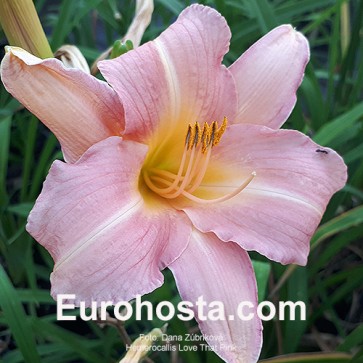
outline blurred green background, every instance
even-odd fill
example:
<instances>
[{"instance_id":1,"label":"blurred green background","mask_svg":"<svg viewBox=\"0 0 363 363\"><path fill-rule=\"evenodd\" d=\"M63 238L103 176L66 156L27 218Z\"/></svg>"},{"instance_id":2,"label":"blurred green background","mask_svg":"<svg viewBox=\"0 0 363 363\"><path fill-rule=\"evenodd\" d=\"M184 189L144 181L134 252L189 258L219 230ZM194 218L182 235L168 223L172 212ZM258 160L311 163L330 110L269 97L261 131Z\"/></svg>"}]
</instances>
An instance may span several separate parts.
<instances>
[{"instance_id":1,"label":"blurred green background","mask_svg":"<svg viewBox=\"0 0 363 363\"><path fill-rule=\"evenodd\" d=\"M307 321L274 320L264 323L264 343L261 360L284 354L311 352L319 353L312 356L304 355L300 358L275 358L274 362L363 362L363 126L363 0L207 0L198 2L214 7L227 19L232 31L231 49L224 61L228 66L258 38L279 24L291 23L310 40L311 58L303 83L298 92L297 105L284 127L302 131L324 146L332 147L342 155L349 169L349 180L345 188L334 196L329 205L321 225L312 239L312 249L307 267L283 266L271 262L256 254L250 254L254 260L260 297L276 303L280 300L303 301L307 304ZM48 253L25 232L26 218L41 188L51 163L62 156L56 139L35 117L21 107L1 86L0 98L0 362L8 363L117 362L124 355L125 347L120 336L120 329L112 325L101 326L93 322L56 322L56 305L49 295L49 277L53 263ZM77 44L91 65L100 53L124 35L133 18L135 1L106 0L60 1L34 0L53 50L66 43ZM152 23L144 35L143 42L154 38L175 20L177 16L192 1L170 0L156 0ZM156 353L149 356L148 361L159 362L212 363L221 361L213 352ZM165 299L178 304L179 297L171 274L166 270L164 286L144 298L155 303ZM136 321L132 318L124 325L131 340L165 323L161 321ZM174 318L167 327L167 334L184 334L188 332L198 332L196 322L185 323ZM7 44L5 35L0 31L1 48Z\"/></svg>"}]
</instances>

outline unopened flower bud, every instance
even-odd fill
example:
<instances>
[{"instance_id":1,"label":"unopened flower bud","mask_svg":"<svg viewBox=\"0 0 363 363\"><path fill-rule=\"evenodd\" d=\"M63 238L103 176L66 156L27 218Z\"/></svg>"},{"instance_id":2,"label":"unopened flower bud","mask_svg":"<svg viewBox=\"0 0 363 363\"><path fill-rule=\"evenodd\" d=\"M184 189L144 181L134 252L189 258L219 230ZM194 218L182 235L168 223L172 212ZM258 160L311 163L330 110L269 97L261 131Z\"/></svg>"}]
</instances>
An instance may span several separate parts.
<instances>
[{"instance_id":1,"label":"unopened flower bud","mask_svg":"<svg viewBox=\"0 0 363 363\"><path fill-rule=\"evenodd\" d=\"M115 58L129 51L134 49L133 44L131 40L126 40L126 42L124 43L119 40L116 40L113 46L110 56L111 59Z\"/></svg>"},{"instance_id":2,"label":"unopened flower bud","mask_svg":"<svg viewBox=\"0 0 363 363\"><path fill-rule=\"evenodd\" d=\"M144 357L148 354L153 343L162 338L163 331L158 328L154 328L151 332L146 335L142 335L133 342L131 346L129 346L127 352L125 356L119 363L137 363Z\"/></svg>"},{"instance_id":3,"label":"unopened flower bud","mask_svg":"<svg viewBox=\"0 0 363 363\"><path fill-rule=\"evenodd\" d=\"M10 45L20 47L41 58L48 58L53 57L53 54L41 24L32 0L0 0L0 23L8 40Z\"/></svg>"}]
</instances>

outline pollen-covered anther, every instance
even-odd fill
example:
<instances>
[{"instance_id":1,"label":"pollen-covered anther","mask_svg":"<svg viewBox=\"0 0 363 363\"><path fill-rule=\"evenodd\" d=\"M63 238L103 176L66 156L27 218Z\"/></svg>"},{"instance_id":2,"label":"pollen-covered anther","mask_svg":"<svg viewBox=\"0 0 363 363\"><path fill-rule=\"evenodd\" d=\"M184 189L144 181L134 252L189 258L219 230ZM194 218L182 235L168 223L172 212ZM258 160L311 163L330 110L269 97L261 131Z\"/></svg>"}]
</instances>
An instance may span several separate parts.
<instances>
[{"instance_id":1,"label":"pollen-covered anther","mask_svg":"<svg viewBox=\"0 0 363 363\"><path fill-rule=\"evenodd\" d=\"M189 123L185 140L185 145L187 146L187 150L191 150L194 146L196 148L200 145L202 153L205 153L207 149L210 145L213 147L217 145L220 141L222 136L227 128L227 119L225 116L221 125L219 128L217 122L213 121L211 125L205 122L202 129L199 123L197 121L193 126Z\"/></svg>"},{"instance_id":2,"label":"pollen-covered anther","mask_svg":"<svg viewBox=\"0 0 363 363\"><path fill-rule=\"evenodd\" d=\"M228 118L224 117L221 127L215 132L213 143L213 146L215 146L220 142L221 138L225 131L227 127L227 119Z\"/></svg>"}]
</instances>

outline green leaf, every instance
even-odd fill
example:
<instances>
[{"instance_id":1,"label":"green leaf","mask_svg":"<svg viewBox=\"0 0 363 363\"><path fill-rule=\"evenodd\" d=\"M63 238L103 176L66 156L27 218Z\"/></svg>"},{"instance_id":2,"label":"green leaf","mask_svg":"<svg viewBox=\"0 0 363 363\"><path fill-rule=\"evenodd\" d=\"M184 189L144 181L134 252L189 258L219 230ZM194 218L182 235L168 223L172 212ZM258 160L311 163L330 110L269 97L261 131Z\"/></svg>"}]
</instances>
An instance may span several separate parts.
<instances>
[{"instance_id":1,"label":"green leaf","mask_svg":"<svg viewBox=\"0 0 363 363\"><path fill-rule=\"evenodd\" d=\"M58 141L54 135L55 134L50 134L44 144L33 175L32 182L30 189L29 196L33 199L35 199L39 193L50 166L53 160L55 159L54 154L57 144L58 146Z\"/></svg>"},{"instance_id":2,"label":"green leaf","mask_svg":"<svg viewBox=\"0 0 363 363\"><path fill-rule=\"evenodd\" d=\"M343 352L343 351L347 352L357 346L363 345L363 324L361 324L352 332L345 338L344 342L339 345L338 350Z\"/></svg>"},{"instance_id":3,"label":"green leaf","mask_svg":"<svg viewBox=\"0 0 363 363\"><path fill-rule=\"evenodd\" d=\"M322 97L320 85L315 73L315 69L314 69L312 64L308 64L306 70L306 74L300 87L301 91L299 91L303 94L306 101L311 119L312 128L315 130L319 129L322 125L326 118L326 108Z\"/></svg>"},{"instance_id":4,"label":"green leaf","mask_svg":"<svg viewBox=\"0 0 363 363\"><path fill-rule=\"evenodd\" d=\"M305 353L301 354L293 354L276 358L268 359L258 361L261 363L321 363L341 363L350 362L352 358L350 355L342 353Z\"/></svg>"},{"instance_id":5,"label":"green leaf","mask_svg":"<svg viewBox=\"0 0 363 363\"><path fill-rule=\"evenodd\" d=\"M0 305L3 311L4 316L19 349L22 353L26 363L40 363L40 358L36 348L34 335L23 307L16 292L11 283L11 282L2 266L0 264Z\"/></svg>"},{"instance_id":6,"label":"green leaf","mask_svg":"<svg viewBox=\"0 0 363 363\"><path fill-rule=\"evenodd\" d=\"M362 159L363 159L363 144L360 144L353 149L351 150L347 153L343 155L345 163L349 164L357 160Z\"/></svg>"},{"instance_id":7,"label":"green leaf","mask_svg":"<svg viewBox=\"0 0 363 363\"><path fill-rule=\"evenodd\" d=\"M182 2L178 0L158 0L158 2L168 9L175 15L179 15L180 13L184 8L184 6Z\"/></svg>"},{"instance_id":8,"label":"green leaf","mask_svg":"<svg viewBox=\"0 0 363 363\"><path fill-rule=\"evenodd\" d=\"M31 179L30 175L33 168L34 162L34 150L36 142L37 136L37 130L39 123L38 119L34 116L31 116L30 120L27 126L25 149L23 165L22 182L20 197L21 201L25 201L27 196L28 187L31 183Z\"/></svg>"},{"instance_id":9,"label":"green leaf","mask_svg":"<svg viewBox=\"0 0 363 363\"><path fill-rule=\"evenodd\" d=\"M307 312L309 309L309 304L308 283L307 272L306 268L302 267L298 267L292 275L288 282L287 289L287 301L295 302L300 301L304 302ZM308 322L307 320L301 320L297 314L298 317L294 320L286 319L284 322L284 336L283 345L285 353L291 353L295 352L306 329ZM293 330L294 334L290 334Z\"/></svg>"},{"instance_id":10,"label":"green leaf","mask_svg":"<svg viewBox=\"0 0 363 363\"><path fill-rule=\"evenodd\" d=\"M260 28L263 34L267 33L270 30L279 25L279 23L276 17L273 9L270 3L265 0L260 0L258 1L248 1L248 5L249 5L252 11L253 15L257 20Z\"/></svg>"},{"instance_id":11,"label":"green leaf","mask_svg":"<svg viewBox=\"0 0 363 363\"><path fill-rule=\"evenodd\" d=\"M6 184L6 179L8 164L9 152L10 136L10 132L12 116L8 116L0 119L0 205L6 205L7 201Z\"/></svg>"},{"instance_id":12,"label":"green leaf","mask_svg":"<svg viewBox=\"0 0 363 363\"><path fill-rule=\"evenodd\" d=\"M99 342L92 340L87 339L79 335L66 330L56 325L41 319L32 319L32 324L35 330L42 337L55 343L60 343L64 344L66 348L78 353L78 355L89 363L98 363L103 361L102 357L95 351L90 350L99 344Z\"/></svg>"},{"instance_id":13,"label":"green leaf","mask_svg":"<svg viewBox=\"0 0 363 363\"><path fill-rule=\"evenodd\" d=\"M7 210L8 212L13 213L19 216L23 217L27 217L29 214L34 205L34 203L19 203L21 204L11 205L7 208Z\"/></svg>"},{"instance_id":14,"label":"green leaf","mask_svg":"<svg viewBox=\"0 0 363 363\"><path fill-rule=\"evenodd\" d=\"M0 110L0 118L4 118L8 117L13 115L15 111L21 107L19 102L16 99L12 98L6 103L6 107L1 107ZM1 123L1 119L0 120Z\"/></svg>"},{"instance_id":15,"label":"green leaf","mask_svg":"<svg viewBox=\"0 0 363 363\"><path fill-rule=\"evenodd\" d=\"M295 18L300 17L305 13L310 12L315 12L318 19L322 16L320 15L325 13L318 10L325 10L326 8L330 9L329 6L336 4L336 0L299 0L298 7L296 1L282 1L276 8L276 14L286 22L292 22L292 19L297 19Z\"/></svg>"},{"instance_id":16,"label":"green leaf","mask_svg":"<svg viewBox=\"0 0 363 363\"><path fill-rule=\"evenodd\" d=\"M18 297L19 295L19 300L23 302L31 302L39 304L39 303L48 304L53 304L55 303L50 294L49 290L33 289L35 290L27 289L17 289Z\"/></svg>"},{"instance_id":17,"label":"green leaf","mask_svg":"<svg viewBox=\"0 0 363 363\"><path fill-rule=\"evenodd\" d=\"M270 272L271 270L271 264L267 262L252 260L252 262L256 278L258 290L258 298L259 302L263 301L265 298L266 294L266 290Z\"/></svg>"},{"instance_id":18,"label":"green leaf","mask_svg":"<svg viewBox=\"0 0 363 363\"><path fill-rule=\"evenodd\" d=\"M323 301L319 308L314 310L312 315L310 319L313 321L323 314L328 310L334 311L333 306L342 300L351 295L354 290L362 286L363 282L363 266L354 267L343 270L332 275L324 280L320 288L314 286L310 291L311 296L321 295ZM333 293L328 296L325 291L330 287L334 287ZM350 278L354 275L354 279ZM342 328L340 330L343 335Z\"/></svg>"},{"instance_id":19,"label":"green leaf","mask_svg":"<svg viewBox=\"0 0 363 363\"><path fill-rule=\"evenodd\" d=\"M335 234L354 226L358 226L359 224L363 223L363 206L359 206L344 213L326 223L319 227L317 231L314 235L311 241L312 248L314 248L323 241L329 237Z\"/></svg>"},{"instance_id":20,"label":"green leaf","mask_svg":"<svg viewBox=\"0 0 363 363\"><path fill-rule=\"evenodd\" d=\"M357 121L363 116L363 101L353 108L343 114L332 121L324 125L315 135L313 139L319 144L329 146L336 146L339 142L339 138L346 133L346 130L354 126Z\"/></svg>"},{"instance_id":21,"label":"green leaf","mask_svg":"<svg viewBox=\"0 0 363 363\"><path fill-rule=\"evenodd\" d=\"M67 359L62 359L62 355L70 356L71 351L66 347L62 344L57 344L47 343L45 344L39 344L38 347L39 354L42 356L42 363L56 363L63 362L67 363L76 360L77 355L73 353L72 356ZM4 361L2 362L0 359L0 363L19 363L23 363L24 361L21 354L18 350L12 350L4 355Z\"/></svg>"},{"instance_id":22,"label":"green leaf","mask_svg":"<svg viewBox=\"0 0 363 363\"><path fill-rule=\"evenodd\" d=\"M305 2L308 7L307 11L314 11L314 6L319 7L326 6L331 4L332 6L320 12L318 12L316 18L305 27L304 27L302 31L304 34L309 33L318 28L325 20L330 20L333 14L338 11L342 3L349 1L347 0L341 0L325 1L324 5L324 1L308 0L303 0L299 2L299 7L296 6L295 2L291 2L292 7L297 8L303 11L301 4Z\"/></svg>"},{"instance_id":23,"label":"green leaf","mask_svg":"<svg viewBox=\"0 0 363 363\"><path fill-rule=\"evenodd\" d=\"M52 49L57 50L64 42L67 35L71 31L70 23L72 15L72 11L74 6L76 2L69 0L63 0L60 6L60 11L58 17L57 16L58 21L53 31L51 42Z\"/></svg>"},{"instance_id":24,"label":"green leaf","mask_svg":"<svg viewBox=\"0 0 363 363\"><path fill-rule=\"evenodd\" d=\"M320 227L318 229L312 238L311 243L311 250L315 249L320 243L337 233L341 232L351 227L357 226L363 222L363 205L350 210L348 212L344 213L324 224ZM274 295L285 283L295 270L299 266L295 265L290 265L285 271L281 277L278 283L270 293L270 296Z\"/></svg>"},{"instance_id":25,"label":"green leaf","mask_svg":"<svg viewBox=\"0 0 363 363\"><path fill-rule=\"evenodd\" d=\"M359 226L351 228L345 233L339 233L335 236L329 240L329 248L321 248L318 254L318 259L313 261L312 265L310 266L309 273L311 277L315 274L327 264L336 255L344 248L356 240L359 240L363 238L363 224L360 224Z\"/></svg>"},{"instance_id":26,"label":"green leaf","mask_svg":"<svg viewBox=\"0 0 363 363\"><path fill-rule=\"evenodd\" d=\"M63 0L61 5L59 14L57 18L58 20L53 32L51 43L52 47L54 50L58 49L61 45L65 43L66 38L70 33L75 26L79 25L81 19L99 4L103 0L72 1L74 0Z\"/></svg>"}]
</instances>

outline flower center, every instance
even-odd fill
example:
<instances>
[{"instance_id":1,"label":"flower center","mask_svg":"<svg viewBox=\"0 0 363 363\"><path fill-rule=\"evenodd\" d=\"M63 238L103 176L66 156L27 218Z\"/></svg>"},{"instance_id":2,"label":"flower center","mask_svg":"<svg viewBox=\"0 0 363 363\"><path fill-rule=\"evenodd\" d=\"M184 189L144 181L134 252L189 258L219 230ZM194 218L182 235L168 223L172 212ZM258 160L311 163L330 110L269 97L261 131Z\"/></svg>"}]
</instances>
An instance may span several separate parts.
<instances>
[{"instance_id":1,"label":"flower center","mask_svg":"<svg viewBox=\"0 0 363 363\"><path fill-rule=\"evenodd\" d=\"M256 175L255 171L233 192L218 198L210 199L202 199L197 197L193 194L201 184L208 168L213 147L218 145L227 127L227 119L225 116L220 127L215 121L210 124L204 122L203 129L197 121L194 125L189 124L186 135L184 148L179 168L177 173L172 172L158 168L150 168L144 171L143 175L146 185L154 192L160 196L167 199L175 199L181 195L195 202L202 203L212 203L225 201L240 193L252 180Z\"/></svg>"}]
</instances>

